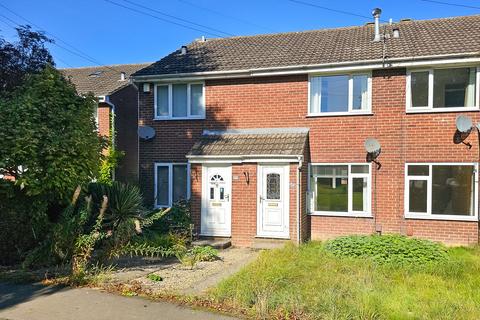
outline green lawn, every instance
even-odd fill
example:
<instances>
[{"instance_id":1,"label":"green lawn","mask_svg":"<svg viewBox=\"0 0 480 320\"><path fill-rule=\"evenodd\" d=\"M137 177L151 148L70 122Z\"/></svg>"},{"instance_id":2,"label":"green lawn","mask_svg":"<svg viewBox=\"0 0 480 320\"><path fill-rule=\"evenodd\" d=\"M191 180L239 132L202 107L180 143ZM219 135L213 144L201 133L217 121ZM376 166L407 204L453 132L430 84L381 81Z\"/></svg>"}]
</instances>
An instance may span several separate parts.
<instances>
[{"instance_id":1,"label":"green lawn","mask_svg":"<svg viewBox=\"0 0 480 320\"><path fill-rule=\"evenodd\" d=\"M480 248L452 248L448 250L448 259L433 266L391 266L379 265L366 259L336 258L324 251L323 243L313 242L298 247L289 245L282 249L262 252L257 260L232 277L222 282L211 294L213 299L219 302L229 304L246 311L248 316L261 318L316 319L480 319Z\"/></svg>"}]
</instances>

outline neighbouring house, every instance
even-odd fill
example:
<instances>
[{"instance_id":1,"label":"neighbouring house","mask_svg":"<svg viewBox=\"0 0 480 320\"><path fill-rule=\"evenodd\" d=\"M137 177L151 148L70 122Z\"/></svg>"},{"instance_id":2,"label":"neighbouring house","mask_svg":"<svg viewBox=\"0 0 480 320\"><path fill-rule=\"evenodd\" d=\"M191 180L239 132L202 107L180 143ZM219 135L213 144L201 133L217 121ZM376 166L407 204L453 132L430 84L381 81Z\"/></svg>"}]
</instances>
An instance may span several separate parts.
<instances>
[{"instance_id":1,"label":"neighbouring house","mask_svg":"<svg viewBox=\"0 0 480 320\"><path fill-rule=\"evenodd\" d=\"M377 23L343 28L226 38L196 40L131 76L139 89L139 125L156 131L155 138L139 141L139 176L141 187L150 204L165 208L181 198L190 198L196 233L203 236L230 237L234 245L251 246L261 239L288 239L298 242L309 239L323 239L352 234L397 233L453 244L475 244L479 238L478 199L478 172L479 144L475 130L468 127L465 133L455 132L458 115L470 116L474 124L480 122L480 15L418 21L407 19L385 25ZM364 143L371 137L380 143L381 151L367 153ZM370 161L374 155L380 166Z\"/></svg>"},{"instance_id":2,"label":"neighbouring house","mask_svg":"<svg viewBox=\"0 0 480 320\"><path fill-rule=\"evenodd\" d=\"M98 99L98 107L95 115L99 133L101 135L112 139L116 150L123 151L124 155L114 173L114 179L123 182L130 182L134 183L138 182L138 139L137 135L138 107L138 96L137 89L129 80L131 74L149 65L147 62L143 64L131 64L115 65L96 67L96 66L65 69L60 70L66 77L70 79L75 86L79 94L86 94L90 92Z\"/></svg>"}]
</instances>

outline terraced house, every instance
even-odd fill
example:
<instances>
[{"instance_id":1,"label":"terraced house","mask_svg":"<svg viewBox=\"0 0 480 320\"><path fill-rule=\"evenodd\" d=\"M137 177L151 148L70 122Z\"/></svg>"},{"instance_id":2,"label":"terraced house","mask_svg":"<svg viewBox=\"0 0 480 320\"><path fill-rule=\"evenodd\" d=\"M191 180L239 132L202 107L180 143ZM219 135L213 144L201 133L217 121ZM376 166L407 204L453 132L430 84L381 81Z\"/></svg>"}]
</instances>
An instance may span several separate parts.
<instances>
[{"instance_id":1,"label":"terraced house","mask_svg":"<svg viewBox=\"0 0 480 320\"><path fill-rule=\"evenodd\" d=\"M372 24L334 29L214 39L200 39L187 45L134 74L133 79L139 89L139 130L156 134L141 139L139 150L139 170L141 187L149 202L156 207L165 207L182 198L191 198L196 233L203 236L230 237L235 246L252 246L263 239L293 240L322 239L349 234L398 233L454 244L478 243L479 231L478 208L478 177L479 141L474 128L457 132L456 120L459 115L467 116L475 123L479 122L480 40L480 15L418 21L406 19L392 24ZM365 141L373 137L381 146L381 152L375 160L365 149Z\"/></svg>"}]
</instances>

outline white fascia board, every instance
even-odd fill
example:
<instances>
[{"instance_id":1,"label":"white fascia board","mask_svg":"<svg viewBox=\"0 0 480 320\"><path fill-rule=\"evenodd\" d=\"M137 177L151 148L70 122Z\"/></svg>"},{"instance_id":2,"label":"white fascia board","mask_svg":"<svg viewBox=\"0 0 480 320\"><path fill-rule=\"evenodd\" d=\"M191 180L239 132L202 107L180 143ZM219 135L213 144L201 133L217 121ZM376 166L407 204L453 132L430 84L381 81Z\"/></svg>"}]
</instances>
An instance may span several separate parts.
<instances>
[{"instance_id":1,"label":"white fascia board","mask_svg":"<svg viewBox=\"0 0 480 320\"><path fill-rule=\"evenodd\" d=\"M471 53L453 54L437 56L425 56L387 59L384 64L380 59L348 62L311 65L287 66L283 67L265 68L238 70L197 72L192 73L137 76L132 78L134 82L150 81L159 82L186 81L193 81L209 79L219 79L238 78L262 76L300 74L311 73L356 71L378 69L401 67L413 67L455 64L461 64L476 63L480 62L480 55L478 51Z\"/></svg>"}]
</instances>

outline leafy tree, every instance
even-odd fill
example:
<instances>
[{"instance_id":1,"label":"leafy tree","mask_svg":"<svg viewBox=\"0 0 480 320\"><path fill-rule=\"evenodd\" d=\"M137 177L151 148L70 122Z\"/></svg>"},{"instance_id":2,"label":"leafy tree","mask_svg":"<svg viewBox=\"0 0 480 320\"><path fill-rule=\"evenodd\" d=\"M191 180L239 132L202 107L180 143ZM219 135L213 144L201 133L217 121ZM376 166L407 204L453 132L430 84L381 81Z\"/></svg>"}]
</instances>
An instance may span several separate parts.
<instances>
[{"instance_id":1,"label":"leafy tree","mask_svg":"<svg viewBox=\"0 0 480 320\"><path fill-rule=\"evenodd\" d=\"M44 69L46 65L54 66L54 60L44 44L54 42L46 36L43 32L32 31L29 25L16 28L19 40L17 43L11 43L0 37L0 95L11 93L14 89L22 84L28 74L38 73Z\"/></svg>"},{"instance_id":2,"label":"leafy tree","mask_svg":"<svg viewBox=\"0 0 480 320\"><path fill-rule=\"evenodd\" d=\"M14 176L16 185L25 188L26 194L30 196L41 196L50 201L56 201L68 198L77 185L88 182L97 175L101 157L102 144L96 130L94 115L96 102L93 96L79 97L73 85L63 77L61 73L47 65L43 71L26 77L25 83L16 89L8 98L0 98L0 169L0 174Z\"/></svg>"}]
</instances>

